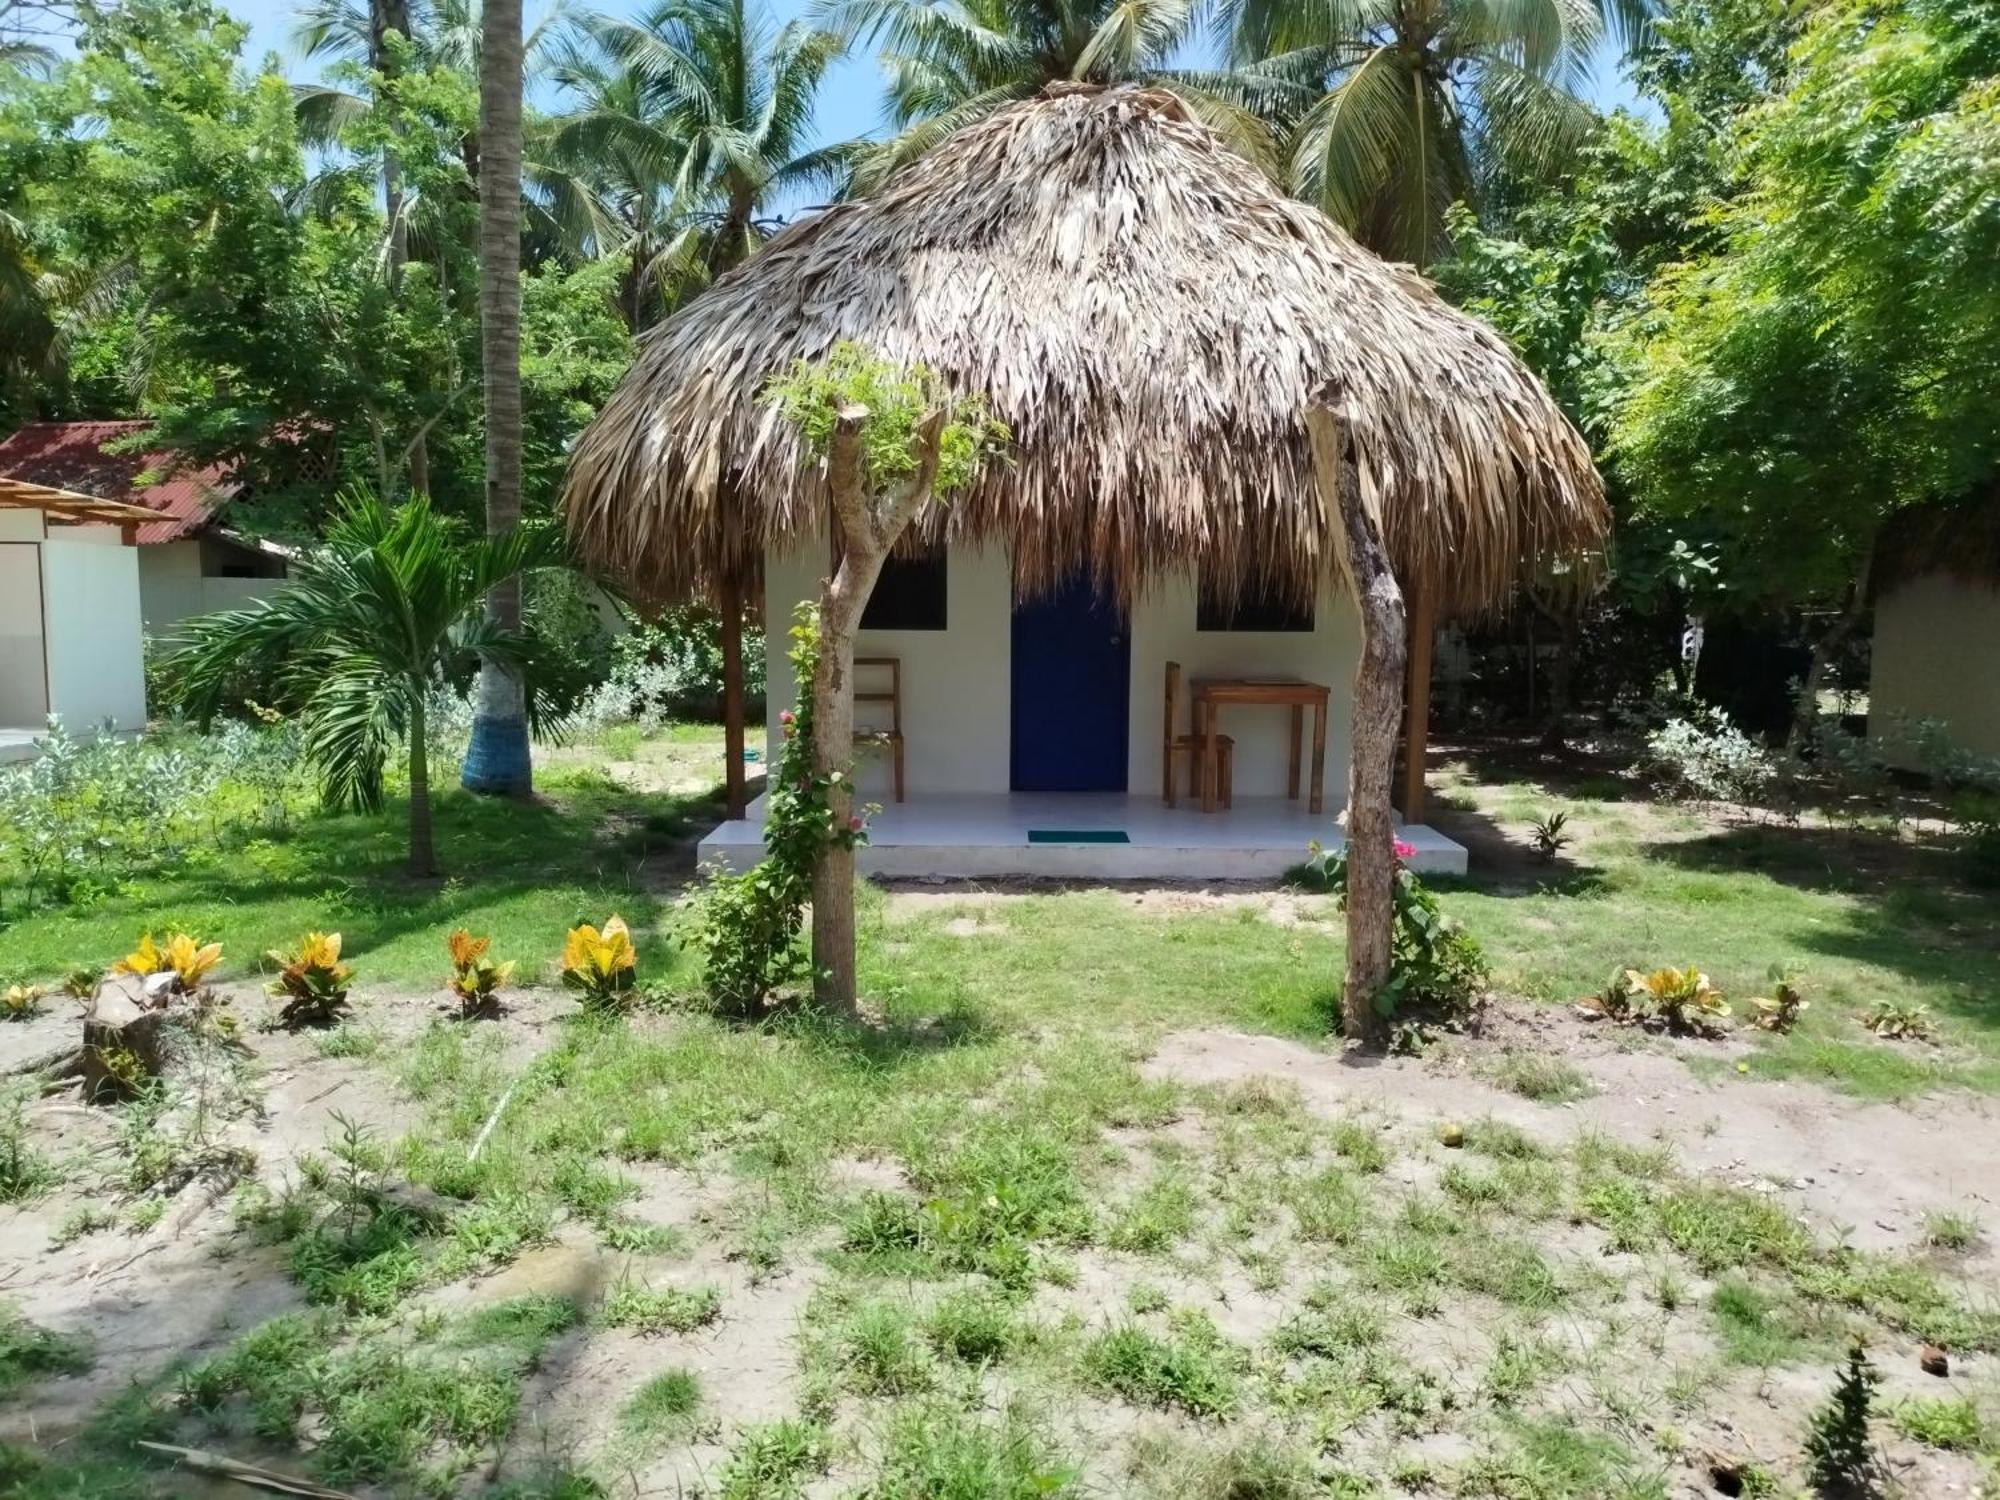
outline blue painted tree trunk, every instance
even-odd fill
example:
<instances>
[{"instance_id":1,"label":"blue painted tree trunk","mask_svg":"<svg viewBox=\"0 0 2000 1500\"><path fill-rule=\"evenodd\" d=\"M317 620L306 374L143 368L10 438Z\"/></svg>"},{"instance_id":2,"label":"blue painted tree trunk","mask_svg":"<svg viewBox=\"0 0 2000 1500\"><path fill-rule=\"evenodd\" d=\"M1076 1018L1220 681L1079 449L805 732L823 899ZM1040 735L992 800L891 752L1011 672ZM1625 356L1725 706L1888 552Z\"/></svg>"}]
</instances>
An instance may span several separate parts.
<instances>
[{"instance_id":1,"label":"blue painted tree trunk","mask_svg":"<svg viewBox=\"0 0 2000 1500\"><path fill-rule=\"evenodd\" d=\"M522 687L516 679L489 664L481 668L475 711L468 748L462 765L461 784L466 790L489 795L525 795L532 791L532 760Z\"/></svg>"}]
</instances>

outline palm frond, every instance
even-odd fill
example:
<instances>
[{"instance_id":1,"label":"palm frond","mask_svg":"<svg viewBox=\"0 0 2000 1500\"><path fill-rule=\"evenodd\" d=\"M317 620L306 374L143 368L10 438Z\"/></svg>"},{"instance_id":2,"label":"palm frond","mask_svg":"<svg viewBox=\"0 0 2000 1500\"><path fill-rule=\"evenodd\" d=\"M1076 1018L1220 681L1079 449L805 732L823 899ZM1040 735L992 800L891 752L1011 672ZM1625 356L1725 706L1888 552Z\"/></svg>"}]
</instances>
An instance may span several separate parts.
<instances>
[{"instance_id":1,"label":"palm frond","mask_svg":"<svg viewBox=\"0 0 2000 1500\"><path fill-rule=\"evenodd\" d=\"M1357 228L1373 197L1387 182L1411 124L1406 113L1409 77L1392 51L1380 47L1346 75L1304 116L1295 135L1289 169L1294 190L1349 230Z\"/></svg>"}]
</instances>

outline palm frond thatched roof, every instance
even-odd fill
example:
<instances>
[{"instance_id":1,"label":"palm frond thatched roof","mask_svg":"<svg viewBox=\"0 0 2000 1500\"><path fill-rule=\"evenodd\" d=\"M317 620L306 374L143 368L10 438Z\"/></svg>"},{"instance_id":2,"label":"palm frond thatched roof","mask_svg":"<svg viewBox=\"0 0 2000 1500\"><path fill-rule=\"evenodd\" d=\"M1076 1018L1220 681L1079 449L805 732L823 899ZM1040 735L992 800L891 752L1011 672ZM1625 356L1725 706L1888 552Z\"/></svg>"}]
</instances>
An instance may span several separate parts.
<instances>
[{"instance_id":1,"label":"palm frond thatched roof","mask_svg":"<svg viewBox=\"0 0 2000 1500\"><path fill-rule=\"evenodd\" d=\"M1609 529L1602 489L1584 441L1497 333L1448 306L1414 271L1379 260L1313 208L1288 199L1162 91L1066 85L959 132L875 193L799 223L646 336L633 369L576 445L563 502L569 527L586 559L654 602L712 594L721 565L749 566L767 545L825 536L824 474L802 468L799 441L764 398L767 383L793 363L853 339L900 363L925 362L961 389L983 393L1014 434L1011 463L991 465L973 489L919 521L928 536L1000 541L1011 548L1020 585L1033 590L1087 566L1128 598L1161 570L1195 564L1307 598L1331 566L1335 525L1314 484L1302 413L1315 393L1332 384L1364 491L1377 500L1398 574L1429 579L1445 612L1474 612L1500 603L1525 570L1591 554Z\"/></svg>"}]
</instances>

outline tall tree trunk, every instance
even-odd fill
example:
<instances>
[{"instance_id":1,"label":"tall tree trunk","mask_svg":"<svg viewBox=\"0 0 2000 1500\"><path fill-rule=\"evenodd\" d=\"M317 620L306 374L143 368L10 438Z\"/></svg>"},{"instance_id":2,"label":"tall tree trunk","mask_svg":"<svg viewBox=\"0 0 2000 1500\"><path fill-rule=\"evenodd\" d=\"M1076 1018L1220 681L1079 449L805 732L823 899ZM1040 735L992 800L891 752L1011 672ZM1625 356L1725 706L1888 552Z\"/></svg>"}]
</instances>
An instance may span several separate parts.
<instances>
[{"instance_id":1,"label":"tall tree trunk","mask_svg":"<svg viewBox=\"0 0 2000 1500\"><path fill-rule=\"evenodd\" d=\"M919 468L901 491L880 508L868 492L861 435L869 410L856 404L839 412L827 462L839 543L839 562L821 592L819 657L812 685L814 770L821 776L840 775L828 796L833 829L846 831L854 812L851 772L854 718L852 677L855 633L889 551L928 498L936 470L943 412L933 412L919 425ZM812 878L812 960L816 1001L828 1008L851 1014L857 1002L855 891L855 859L852 844L843 838L823 849Z\"/></svg>"},{"instance_id":2,"label":"tall tree trunk","mask_svg":"<svg viewBox=\"0 0 2000 1500\"><path fill-rule=\"evenodd\" d=\"M1354 684L1350 783L1345 844L1347 945L1343 995L1343 1033L1351 1039L1365 1039L1376 1029L1375 999L1390 977L1393 951L1394 827L1391 780L1406 654L1405 614L1401 591L1389 567L1378 517L1368 509L1344 447L1344 433L1332 404L1337 392L1322 392L1305 414L1317 483L1333 517L1337 556L1359 614L1363 642Z\"/></svg>"},{"instance_id":3,"label":"tall tree trunk","mask_svg":"<svg viewBox=\"0 0 2000 1500\"><path fill-rule=\"evenodd\" d=\"M412 708L410 727L409 768L409 872L420 879L434 876L439 872L435 849L428 772L427 721L425 707L420 696Z\"/></svg>"},{"instance_id":4,"label":"tall tree trunk","mask_svg":"<svg viewBox=\"0 0 2000 1500\"><path fill-rule=\"evenodd\" d=\"M745 259L744 249L748 230L756 205L755 194L751 188L732 173L729 182L729 203L723 221L710 245L706 259L711 283Z\"/></svg>"},{"instance_id":5,"label":"tall tree trunk","mask_svg":"<svg viewBox=\"0 0 2000 1500\"><path fill-rule=\"evenodd\" d=\"M387 268L392 300L400 301L405 268L408 261L408 230L399 151L394 145L383 150L382 179L388 233ZM388 46L387 35L392 30L408 41L413 34L408 0L369 0L369 61L371 69L391 85L400 70ZM408 474L411 493L429 495L430 479L426 438L420 432L408 448ZM400 127L394 132L399 142L404 134Z\"/></svg>"},{"instance_id":6,"label":"tall tree trunk","mask_svg":"<svg viewBox=\"0 0 2000 1500\"><path fill-rule=\"evenodd\" d=\"M1852 580L1842 611L1829 628L1815 641L1806 676L1796 703L1786 742L1787 753L1796 757L1809 745L1817 728L1819 699L1831 661L1853 633L1866 609L1872 572L1873 546L1863 555L1856 577Z\"/></svg>"},{"instance_id":7,"label":"tall tree trunk","mask_svg":"<svg viewBox=\"0 0 2000 1500\"><path fill-rule=\"evenodd\" d=\"M486 0L481 15L480 168L481 326L485 416L486 517L489 534L501 534L518 525L521 517L520 287L519 283L523 48L521 0ZM463 785L478 792L524 795L533 788L523 683L511 673L488 661L481 667L471 741L462 771ZM505 629L519 629L522 585L517 577L497 586L488 598L488 618Z\"/></svg>"}]
</instances>

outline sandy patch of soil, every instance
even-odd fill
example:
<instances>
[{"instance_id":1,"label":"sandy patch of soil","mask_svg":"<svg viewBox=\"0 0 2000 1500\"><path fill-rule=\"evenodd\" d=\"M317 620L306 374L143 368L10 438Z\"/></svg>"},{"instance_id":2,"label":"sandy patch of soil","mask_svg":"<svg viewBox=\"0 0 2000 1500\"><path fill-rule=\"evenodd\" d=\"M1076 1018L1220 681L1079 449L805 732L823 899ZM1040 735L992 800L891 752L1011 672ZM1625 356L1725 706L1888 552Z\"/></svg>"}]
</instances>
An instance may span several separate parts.
<instances>
[{"instance_id":1,"label":"sandy patch of soil","mask_svg":"<svg viewBox=\"0 0 2000 1500\"><path fill-rule=\"evenodd\" d=\"M1559 1105L1539 1103L1496 1087L1471 1071L1481 1054L1477 1042L1459 1045L1441 1062L1329 1052L1277 1037L1205 1029L1171 1035L1142 1069L1150 1077L1222 1086L1260 1077L1287 1081L1314 1112L1330 1116L1365 1107L1437 1122L1490 1116L1548 1139L1567 1139L1588 1128L1634 1144L1669 1144L1689 1170L1774 1194L1809 1216L1821 1229L1867 1249L1920 1248L1925 1211L1973 1206L1991 1223L2000 1199L1991 1164L2000 1158L2000 1114L1990 1099L1945 1092L1906 1107L1856 1100L1813 1084L1731 1077L1723 1083L1706 1083L1665 1048L1604 1046L1571 1054L1599 1091L1585 1100Z\"/></svg>"}]
</instances>

